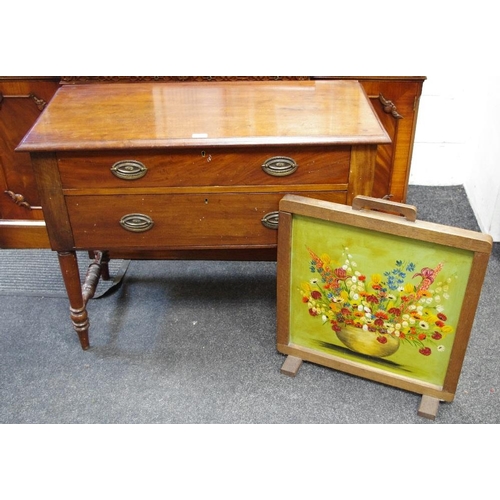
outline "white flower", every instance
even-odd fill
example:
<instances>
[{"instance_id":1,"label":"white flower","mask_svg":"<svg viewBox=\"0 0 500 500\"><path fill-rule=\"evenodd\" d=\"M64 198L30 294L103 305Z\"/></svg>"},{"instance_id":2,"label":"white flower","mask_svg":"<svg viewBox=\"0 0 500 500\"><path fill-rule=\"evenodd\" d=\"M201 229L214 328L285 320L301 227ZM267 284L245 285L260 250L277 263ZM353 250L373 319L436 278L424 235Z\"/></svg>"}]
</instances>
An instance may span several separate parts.
<instances>
[{"instance_id":1,"label":"white flower","mask_svg":"<svg viewBox=\"0 0 500 500\"><path fill-rule=\"evenodd\" d=\"M438 351L443 352L445 350L445 346L443 345L439 345L437 348Z\"/></svg>"}]
</instances>

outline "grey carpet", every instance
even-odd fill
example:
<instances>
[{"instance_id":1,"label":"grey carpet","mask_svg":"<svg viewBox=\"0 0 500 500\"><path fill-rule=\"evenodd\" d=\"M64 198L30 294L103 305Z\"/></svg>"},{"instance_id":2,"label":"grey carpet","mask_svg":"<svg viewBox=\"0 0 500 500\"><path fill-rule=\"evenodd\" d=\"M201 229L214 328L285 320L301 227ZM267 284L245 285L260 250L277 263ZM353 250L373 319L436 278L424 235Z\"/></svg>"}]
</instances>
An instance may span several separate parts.
<instances>
[{"instance_id":1,"label":"grey carpet","mask_svg":"<svg viewBox=\"0 0 500 500\"><path fill-rule=\"evenodd\" d=\"M50 249L25 249L21 250L5 249L0 249L0 295L20 296L67 297L58 262L57 254ZM100 280L93 298L99 298L119 284L125 273L130 261L126 260L113 260L109 262L110 280ZM87 252L77 252L81 280L83 284L88 267L91 262Z\"/></svg>"},{"instance_id":2,"label":"grey carpet","mask_svg":"<svg viewBox=\"0 0 500 500\"><path fill-rule=\"evenodd\" d=\"M497 243L491 258L455 400L451 403L441 403L435 422L417 416L421 396L306 362L293 379L279 373L284 358L275 348L276 320L276 263L269 262L131 261L120 287L104 297L89 304L91 350L82 352L70 323L66 298L0 296L0 423L126 423L289 424L382 423L432 425L463 423L500 424L500 338L496 326L500 256ZM477 224L462 186L430 188L411 185L407 202L417 205L419 218L476 230ZM376 440L379 446L386 441L381 437Z\"/></svg>"}]
</instances>

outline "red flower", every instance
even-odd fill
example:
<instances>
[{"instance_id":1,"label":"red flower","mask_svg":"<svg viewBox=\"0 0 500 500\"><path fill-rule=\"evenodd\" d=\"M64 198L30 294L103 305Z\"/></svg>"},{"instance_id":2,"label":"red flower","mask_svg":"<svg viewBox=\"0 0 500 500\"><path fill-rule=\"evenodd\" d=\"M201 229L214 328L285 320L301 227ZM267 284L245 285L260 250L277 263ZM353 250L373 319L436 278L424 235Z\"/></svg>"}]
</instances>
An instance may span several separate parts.
<instances>
[{"instance_id":1,"label":"red flower","mask_svg":"<svg viewBox=\"0 0 500 500\"><path fill-rule=\"evenodd\" d=\"M312 309L309 309L309 314L312 316L317 316L318 313L316 313L318 312Z\"/></svg>"},{"instance_id":2,"label":"red flower","mask_svg":"<svg viewBox=\"0 0 500 500\"><path fill-rule=\"evenodd\" d=\"M307 303L309 300L310 299L306 296L303 296L302 301L303 303Z\"/></svg>"},{"instance_id":3,"label":"red flower","mask_svg":"<svg viewBox=\"0 0 500 500\"><path fill-rule=\"evenodd\" d=\"M422 333L418 335L418 339L420 340L424 340L426 338L426 334Z\"/></svg>"},{"instance_id":4,"label":"red flower","mask_svg":"<svg viewBox=\"0 0 500 500\"><path fill-rule=\"evenodd\" d=\"M445 323L442 321L439 320L434 323L439 327L441 327L445 326Z\"/></svg>"},{"instance_id":5,"label":"red flower","mask_svg":"<svg viewBox=\"0 0 500 500\"><path fill-rule=\"evenodd\" d=\"M384 324L384 320L380 318L377 318L374 322L375 325L378 326L383 326Z\"/></svg>"},{"instance_id":6,"label":"red flower","mask_svg":"<svg viewBox=\"0 0 500 500\"><path fill-rule=\"evenodd\" d=\"M436 331L432 334L432 338L436 340L440 340L442 338L442 334Z\"/></svg>"},{"instance_id":7,"label":"red flower","mask_svg":"<svg viewBox=\"0 0 500 500\"><path fill-rule=\"evenodd\" d=\"M379 336L378 338L377 336L377 341L381 343L382 344L386 344L388 340L387 339L385 336Z\"/></svg>"},{"instance_id":8,"label":"red flower","mask_svg":"<svg viewBox=\"0 0 500 500\"><path fill-rule=\"evenodd\" d=\"M447 320L447 316L446 315L442 313L438 313L438 315L437 315L440 320L445 321Z\"/></svg>"},{"instance_id":9,"label":"red flower","mask_svg":"<svg viewBox=\"0 0 500 500\"><path fill-rule=\"evenodd\" d=\"M312 291L311 296L312 298L318 300L316 299L320 299L322 295L321 294L320 292L315 290L316 291Z\"/></svg>"},{"instance_id":10,"label":"red flower","mask_svg":"<svg viewBox=\"0 0 500 500\"><path fill-rule=\"evenodd\" d=\"M432 352L430 348L428 347L424 347L419 350L420 353L425 356L429 356L431 353Z\"/></svg>"},{"instance_id":11,"label":"red flower","mask_svg":"<svg viewBox=\"0 0 500 500\"><path fill-rule=\"evenodd\" d=\"M341 268L337 268L335 269L335 273L339 279L344 279L347 277L347 273L345 269Z\"/></svg>"},{"instance_id":12,"label":"red flower","mask_svg":"<svg viewBox=\"0 0 500 500\"><path fill-rule=\"evenodd\" d=\"M364 281L366 280L366 276L364 275L360 275L358 278L359 281Z\"/></svg>"},{"instance_id":13,"label":"red flower","mask_svg":"<svg viewBox=\"0 0 500 500\"><path fill-rule=\"evenodd\" d=\"M374 295L368 295L366 298L367 302L374 303L374 304L378 304L379 302L378 298Z\"/></svg>"},{"instance_id":14,"label":"red flower","mask_svg":"<svg viewBox=\"0 0 500 500\"><path fill-rule=\"evenodd\" d=\"M389 313L394 315L396 316L400 316L401 314L401 310L399 308L393 307L388 310Z\"/></svg>"}]
</instances>

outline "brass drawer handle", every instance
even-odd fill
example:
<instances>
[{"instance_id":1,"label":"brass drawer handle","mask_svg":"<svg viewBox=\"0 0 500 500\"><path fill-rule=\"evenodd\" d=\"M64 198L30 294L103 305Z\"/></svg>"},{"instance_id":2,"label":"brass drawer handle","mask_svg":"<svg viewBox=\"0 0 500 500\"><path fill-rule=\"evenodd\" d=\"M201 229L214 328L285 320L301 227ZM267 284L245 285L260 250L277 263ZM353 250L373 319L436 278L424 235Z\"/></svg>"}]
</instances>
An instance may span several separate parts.
<instances>
[{"instance_id":1,"label":"brass drawer handle","mask_svg":"<svg viewBox=\"0 0 500 500\"><path fill-rule=\"evenodd\" d=\"M148 216L143 214L137 213L129 214L122 217L120 221L120 225L125 229L132 232L143 232L147 231L153 227L154 223L152 219Z\"/></svg>"},{"instance_id":2,"label":"brass drawer handle","mask_svg":"<svg viewBox=\"0 0 500 500\"><path fill-rule=\"evenodd\" d=\"M117 177L121 179L128 180L134 180L139 179L145 176L147 172L147 167L142 163L136 160L123 160L115 163L111 168L111 172Z\"/></svg>"},{"instance_id":3,"label":"brass drawer handle","mask_svg":"<svg viewBox=\"0 0 500 500\"><path fill-rule=\"evenodd\" d=\"M298 168L298 164L292 158L281 156L278 156L267 159L262 166L263 170L268 174L277 177L281 177L290 175L294 173Z\"/></svg>"},{"instance_id":4,"label":"brass drawer handle","mask_svg":"<svg viewBox=\"0 0 500 500\"><path fill-rule=\"evenodd\" d=\"M279 217L279 211L268 212L261 220L261 223L266 227L270 229L276 230L278 229Z\"/></svg>"}]
</instances>

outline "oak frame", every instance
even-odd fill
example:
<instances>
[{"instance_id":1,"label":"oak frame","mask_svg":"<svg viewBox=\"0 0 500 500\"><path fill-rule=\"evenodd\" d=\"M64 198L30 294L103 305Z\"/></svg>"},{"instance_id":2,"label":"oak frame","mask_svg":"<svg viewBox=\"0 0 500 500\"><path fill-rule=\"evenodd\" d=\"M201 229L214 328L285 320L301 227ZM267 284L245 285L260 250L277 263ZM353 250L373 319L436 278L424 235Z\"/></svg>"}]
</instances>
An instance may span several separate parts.
<instances>
[{"instance_id":1,"label":"oak frame","mask_svg":"<svg viewBox=\"0 0 500 500\"><path fill-rule=\"evenodd\" d=\"M362 196L355 197L352 207L293 195L287 195L280 201L277 270L277 351L288 356L282 368L282 373L293 376L303 360L402 389L421 394L423 404L432 401L453 401L473 324L492 245L492 238L488 235L467 230L416 220L416 208L408 205ZM356 362L291 342L291 280L294 270L292 266L292 239L294 235L294 223L297 216L303 216L332 225L338 224L368 230L382 237L394 237L421 241L443 246L452 251L471 251L471 267L466 280L467 301L462 302L451 351L442 387L392 373L361 362ZM432 419L436 414L433 410L434 415L418 414ZM295 365L295 369L284 368Z\"/></svg>"}]
</instances>

